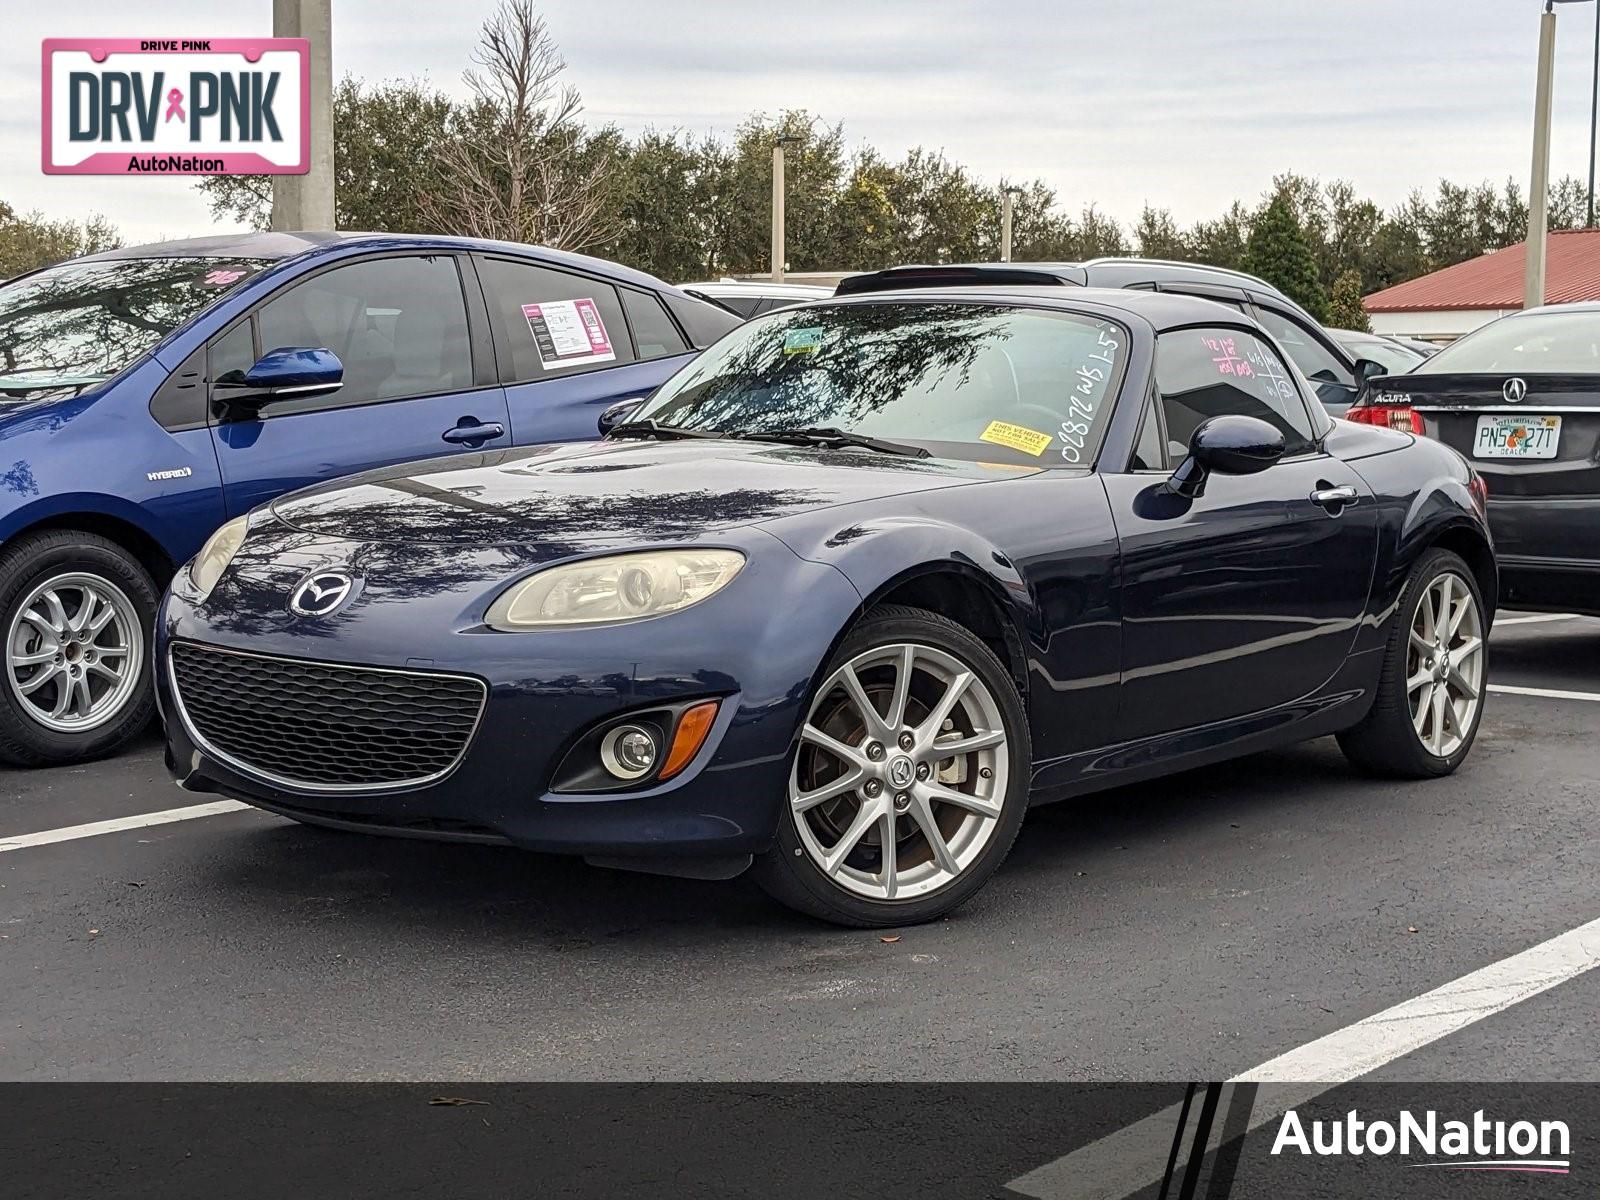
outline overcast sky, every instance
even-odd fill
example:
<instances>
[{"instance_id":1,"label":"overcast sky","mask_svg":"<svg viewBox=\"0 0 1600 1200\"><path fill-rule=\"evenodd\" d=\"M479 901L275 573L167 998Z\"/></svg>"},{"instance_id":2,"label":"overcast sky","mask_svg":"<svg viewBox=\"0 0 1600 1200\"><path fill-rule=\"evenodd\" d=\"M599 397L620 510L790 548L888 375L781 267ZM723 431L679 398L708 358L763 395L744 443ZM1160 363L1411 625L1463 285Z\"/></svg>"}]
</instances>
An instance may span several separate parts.
<instances>
[{"instance_id":1,"label":"overcast sky","mask_svg":"<svg viewBox=\"0 0 1600 1200\"><path fill-rule=\"evenodd\" d=\"M593 122L615 122L632 134L647 127L728 133L748 111L803 107L844 126L851 146L869 142L892 157L915 145L942 148L985 179L1043 177L1074 212L1087 200L1129 223L1147 200L1188 221L1213 215L1238 196L1253 201L1278 171L1347 178L1386 206L1444 176L1464 183L1513 176L1526 189L1540 0L897 0L547 0L542 7ZM57 217L109 216L133 241L216 231L193 187L183 180L44 176L39 169L39 41L48 36L196 37L270 34L271 0L237 0L223 12L213 0L5 0L0 72L0 198ZM369 79L420 76L455 94L489 0L334 0L334 71ZM1587 175L1593 5L1560 8L1552 175Z\"/></svg>"}]
</instances>

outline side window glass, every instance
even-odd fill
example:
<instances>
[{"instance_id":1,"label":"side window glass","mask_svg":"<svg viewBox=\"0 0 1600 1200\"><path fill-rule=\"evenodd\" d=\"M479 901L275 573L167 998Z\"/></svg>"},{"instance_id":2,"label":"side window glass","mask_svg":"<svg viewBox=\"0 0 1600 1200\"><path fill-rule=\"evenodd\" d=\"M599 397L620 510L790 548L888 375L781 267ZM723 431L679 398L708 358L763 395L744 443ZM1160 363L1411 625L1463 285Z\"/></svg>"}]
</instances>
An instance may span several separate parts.
<instances>
[{"instance_id":1,"label":"side window glass","mask_svg":"<svg viewBox=\"0 0 1600 1200\"><path fill-rule=\"evenodd\" d=\"M452 257L378 258L336 268L304 281L262 307L258 315L261 351L293 347L324 347L333 351L344 365L344 387L322 402L284 403L295 409L415 397L468 389L473 383L465 306L458 269Z\"/></svg>"},{"instance_id":2,"label":"side window glass","mask_svg":"<svg viewBox=\"0 0 1600 1200\"><path fill-rule=\"evenodd\" d=\"M652 294L623 288L621 294L637 347L638 359L645 360L687 353L689 347L659 300Z\"/></svg>"},{"instance_id":3,"label":"side window glass","mask_svg":"<svg viewBox=\"0 0 1600 1200\"><path fill-rule=\"evenodd\" d=\"M1323 402L1338 405L1350 403L1354 391L1354 378L1337 357L1300 324L1277 312L1258 306L1257 314L1262 324L1313 386Z\"/></svg>"},{"instance_id":4,"label":"side window glass","mask_svg":"<svg viewBox=\"0 0 1600 1200\"><path fill-rule=\"evenodd\" d=\"M1161 470L1168 466L1166 449L1163 443L1157 409L1157 394L1153 389L1146 401L1133 460L1130 466L1132 470Z\"/></svg>"},{"instance_id":5,"label":"side window glass","mask_svg":"<svg viewBox=\"0 0 1600 1200\"><path fill-rule=\"evenodd\" d=\"M1233 311L1244 313L1244 303L1225 296L1195 293L1189 293L1200 299L1204 299L1223 306Z\"/></svg>"},{"instance_id":6,"label":"side window glass","mask_svg":"<svg viewBox=\"0 0 1600 1200\"><path fill-rule=\"evenodd\" d=\"M479 271L514 381L525 382L606 368L636 360L616 287L596 279L527 262L488 258L479 261Z\"/></svg>"},{"instance_id":7,"label":"side window glass","mask_svg":"<svg viewBox=\"0 0 1600 1200\"><path fill-rule=\"evenodd\" d=\"M1315 447L1310 417L1286 365L1270 347L1245 330L1228 328L1183 329L1162 335L1157 343L1156 377L1166 423L1169 458L1181 459L1196 428L1206 419L1226 413L1260 418L1284 433L1288 455L1307 453Z\"/></svg>"},{"instance_id":8,"label":"side window glass","mask_svg":"<svg viewBox=\"0 0 1600 1200\"><path fill-rule=\"evenodd\" d=\"M213 381L225 375L236 372L242 374L254 365L256 358L250 320L244 320L210 345L209 376Z\"/></svg>"}]
</instances>

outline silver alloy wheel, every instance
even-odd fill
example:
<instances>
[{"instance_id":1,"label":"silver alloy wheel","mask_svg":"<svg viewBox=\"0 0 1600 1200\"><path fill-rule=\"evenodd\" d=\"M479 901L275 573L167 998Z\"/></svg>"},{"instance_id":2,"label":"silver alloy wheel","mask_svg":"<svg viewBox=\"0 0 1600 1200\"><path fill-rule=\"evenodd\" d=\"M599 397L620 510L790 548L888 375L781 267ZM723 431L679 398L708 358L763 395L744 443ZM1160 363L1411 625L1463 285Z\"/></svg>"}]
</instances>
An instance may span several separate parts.
<instances>
[{"instance_id":1,"label":"silver alloy wheel","mask_svg":"<svg viewBox=\"0 0 1600 1200\"><path fill-rule=\"evenodd\" d=\"M10 624L5 642L7 682L28 717L43 727L59 733L84 733L114 719L139 689L144 656L144 630L133 602L119 587L102 577L85 573L68 573L43 581L26 597Z\"/></svg>"},{"instance_id":2,"label":"silver alloy wheel","mask_svg":"<svg viewBox=\"0 0 1600 1200\"><path fill-rule=\"evenodd\" d=\"M1407 695L1413 727L1425 750L1441 758L1453 755L1473 728L1483 690L1484 662L1482 624L1477 603L1466 581L1451 571L1434 578L1423 592L1412 615L1407 660Z\"/></svg>"},{"instance_id":3,"label":"silver alloy wheel","mask_svg":"<svg viewBox=\"0 0 1600 1200\"><path fill-rule=\"evenodd\" d=\"M827 878L851 893L876 900L901 900L927 895L953 882L979 855L998 827L1008 783L1009 754L1002 710L986 685L971 669L947 652L923 644L897 643L868 650L838 668L821 687L803 728L789 786L790 812L805 852Z\"/></svg>"}]
</instances>

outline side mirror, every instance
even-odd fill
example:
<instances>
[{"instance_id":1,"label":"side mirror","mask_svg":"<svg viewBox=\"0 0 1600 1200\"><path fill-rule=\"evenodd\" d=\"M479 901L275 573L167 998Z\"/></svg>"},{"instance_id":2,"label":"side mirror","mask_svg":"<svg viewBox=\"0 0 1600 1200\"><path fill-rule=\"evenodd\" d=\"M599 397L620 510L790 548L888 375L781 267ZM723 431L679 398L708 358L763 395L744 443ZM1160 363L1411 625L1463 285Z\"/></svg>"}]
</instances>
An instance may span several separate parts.
<instances>
[{"instance_id":1,"label":"side mirror","mask_svg":"<svg viewBox=\"0 0 1600 1200\"><path fill-rule=\"evenodd\" d=\"M1190 439L1188 455L1171 476L1166 486L1173 492L1190 500L1202 496L1206 482L1212 472L1237 475L1253 474L1264 470L1276 463L1287 450L1283 433L1260 418L1230 414L1211 418L1198 425Z\"/></svg>"},{"instance_id":2,"label":"side mirror","mask_svg":"<svg viewBox=\"0 0 1600 1200\"><path fill-rule=\"evenodd\" d=\"M603 436L609 433L614 427L627 421L646 402L641 398L632 398L615 403L607 407L600 415L597 422L599 433Z\"/></svg>"},{"instance_id":3,"label":"side mirror","mask_svg":"<svg viewBox=\"0 0 1600 1200\"><path fill-rule=\"evenodd\" d=\"M247 409L256 409L270 400L292 396L307 397L331 393L342 386L343 366L337 355L327 348L278 348L267 353L247 370L227 372L215 380L213 386L220 391L227 404Z\"/></svg>"},{"instance_id":4,"label":"side mirror","mask_svg":"<svg viewBox=\"0 0 1600 1200\"><path fill-rule=\"evenodd\" d=\"M1384 364L1368 358L1358 358L1355 363L1355 377L1358 385L1364 384L1374 378L1388 374L1388 369Z\"/></svg>"}]
</instances>

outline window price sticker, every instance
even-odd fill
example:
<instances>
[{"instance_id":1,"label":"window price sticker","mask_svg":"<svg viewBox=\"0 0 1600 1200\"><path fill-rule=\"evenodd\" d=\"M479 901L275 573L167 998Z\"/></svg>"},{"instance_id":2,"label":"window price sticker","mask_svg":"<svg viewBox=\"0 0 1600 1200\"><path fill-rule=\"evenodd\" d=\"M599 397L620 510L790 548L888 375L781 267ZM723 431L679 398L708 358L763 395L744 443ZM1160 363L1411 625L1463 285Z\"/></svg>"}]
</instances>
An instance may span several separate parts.
<instances>
[{"instance_id":1,"label":"window price sticker","mask_svg":"<svg viewBox=\"0 0 1600 1200\"><path fill-rule=\"evenodd\" d=\"M595 302L591 297L571 300L524 304L522 310L534 338L543 367L552 367L613 361L616 354Z\"/></svg>"}]
</instances>

